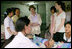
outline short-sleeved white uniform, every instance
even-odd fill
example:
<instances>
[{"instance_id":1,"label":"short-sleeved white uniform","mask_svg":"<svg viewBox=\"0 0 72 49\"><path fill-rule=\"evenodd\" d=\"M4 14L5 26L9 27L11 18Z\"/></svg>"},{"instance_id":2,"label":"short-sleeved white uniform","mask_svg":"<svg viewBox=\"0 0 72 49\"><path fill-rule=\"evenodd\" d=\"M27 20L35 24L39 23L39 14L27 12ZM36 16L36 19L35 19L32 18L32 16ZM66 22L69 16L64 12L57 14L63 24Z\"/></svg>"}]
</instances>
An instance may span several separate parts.
<instances>
[{"instance_id":1,"label":"short-sleeved white uniform","mask_svg":"<svg viewBox=\"0 0 72 49\"><path fill-rule=\"evenodd\" d=\"M4 24L5 30L5 39L9 39L11 36L12 35L8 32L7 27L10 27L11 31L15 31L15 27L12 20L8 15L4 20Z\"/></svg>"}]
</instances>

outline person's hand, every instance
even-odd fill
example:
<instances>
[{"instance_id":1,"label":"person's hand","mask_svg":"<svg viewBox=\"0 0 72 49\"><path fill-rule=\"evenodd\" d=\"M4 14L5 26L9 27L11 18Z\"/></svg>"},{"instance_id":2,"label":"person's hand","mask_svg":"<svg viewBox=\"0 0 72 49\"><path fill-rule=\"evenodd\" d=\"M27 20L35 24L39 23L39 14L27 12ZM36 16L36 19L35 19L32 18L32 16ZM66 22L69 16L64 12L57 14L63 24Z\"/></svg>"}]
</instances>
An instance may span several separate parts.
<instances>
[{"instance_id":1,"label":"person's hand","mask_svg":"<svg viewBox=\"0 0 72 49\"><path fill-rule=\"evenodd\" d=\"M54 40L50 40L49 42L49 46L52 47L54 44Z\"/></svg>"},{"instance_id":2,"label":"person's hand","mask_svg":"<svg viewBox=\"0 0 72 49\"><path fill-rule=\"evenodd\" d=\"M31 26L38 26L40 24L34 23L32 23Z\"/></svg>"},{"instance_id":3,"label":"person's hand","mask_svg":"<svg viewBox=\"0 0 72 49\"><path fill-rule=\"evenodd\" d=\"M50 41L47 41L43 44L45 44L46 48L51 48L54 44L54 40L51 39Z\"/></svg>"},{"instance_id":4,"label":"person's hand","mask_svg":"<svg viewBox=\"0 0 72 49\"><path fill-rule=\"evenodd\" d=\"M44 44L46 47L47 48L49 48L49 42L47 40Z\"/></svg>"},{"instance_id":5,"label":"person's hand","mask_svg":"<svg viewBox=\"0 0 72 49\"><path fill-rule=\"evenodd\" d=\"M64 43L62 40L61 43Z\"/></svg>"},{"instance_id":6,"label":"person's hand","mask_svg":"<svg viewBox=\"0 0 72 49\"><path fill-rule=\"evenodd\" d=\"M17 32L12 32L13 35L17 35Z\"/></svg>"},{"instance_id":7,"label":"person's hand","mask_svg":"<svg viewBox=\"0 0 72 49\"><path fill-rule=\"evenodd\" d=\"M52 32L55 34L57 32Z\"/></svg>"},{"instance_id":8,"label":"person's hand","mask_svg":"<svg viewBox=\"0 0 72 49\"><path fill-rule=\"evenodd\" d=\"M56 32L54 29L53 33L55 34Z\"/></svg>"}]
</instances>

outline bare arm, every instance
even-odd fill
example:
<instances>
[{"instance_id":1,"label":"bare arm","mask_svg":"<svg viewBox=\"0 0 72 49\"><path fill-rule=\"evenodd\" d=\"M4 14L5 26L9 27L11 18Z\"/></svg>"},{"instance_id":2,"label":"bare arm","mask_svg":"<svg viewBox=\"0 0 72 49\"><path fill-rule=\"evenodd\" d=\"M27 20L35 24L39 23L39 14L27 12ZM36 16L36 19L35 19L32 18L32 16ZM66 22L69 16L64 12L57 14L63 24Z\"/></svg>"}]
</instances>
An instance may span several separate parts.
<instances>
[{"instance_id":1,"label":"bare arm","mask_svg":"<svg viewBox=\"0 0 72 49\"><path fill-rule=\"evenodd\" d=\"M11 31L10 27L7 27L7 29L9 33L9 34L14 35L18 34L16 33L18 32Z\"/></svg>"},{"instance_id":2,"label":"bare arm","mask_svg":"<svg viewBox=\"0 0 72 49\"><path fill-rule=\"evenodd\" d=\"M56 23L54 23L53 33L56 33L55 28Z\"/></svg>"},{"instance_id":3,"label":"bare arm","mask_svg":"<svg viewBox=\"0 0 72 49\"><path fill-rule=\"evenodd\" d=\"M39 20L39 24L41 25L42 24L42 20L40 15L40 13L38 17L40 18L38 18Z\"/></svg>"},{"instance_id":4,"label":"bare arm","mask_svg":"<svg viewBox=\"0 0 72 49\"><path fill-rule=\"evenodd\" d=\"M8 32L12 35L13 34L10 28L11 27L7 27Z\"/></svg>"}]
</instances>

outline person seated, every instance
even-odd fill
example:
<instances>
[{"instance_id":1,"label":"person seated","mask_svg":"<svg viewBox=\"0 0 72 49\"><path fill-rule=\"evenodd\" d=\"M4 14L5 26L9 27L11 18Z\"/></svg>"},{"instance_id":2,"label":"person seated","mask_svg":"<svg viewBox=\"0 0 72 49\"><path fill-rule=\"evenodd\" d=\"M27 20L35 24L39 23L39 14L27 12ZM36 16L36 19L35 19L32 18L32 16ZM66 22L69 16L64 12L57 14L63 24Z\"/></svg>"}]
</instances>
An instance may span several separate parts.
<instances>
[{"instance_id":1,"label":"person seated","mask_svg":"<svg viewBox=\"0 0 72 49\"><path fill-rule=\"evenodd\" d=\"M31 33L30 20L25 16L26 17L22 17L17 20L15 28L17 32L18 33L10 43L6 46L4 47L7 48L38 48L38 46L31 41L31 40L24 35L29 34Z\"/></svg>"},{"instance_id":2,"label":"person seated","mask_svg":"<svg viewBox=\"0 0 72 49\"><path fill-rule=\"evenodd\" d=\"M63 35L64 42L71 42L71 22L67 22L65 25L65 33Z\"/></svg>"},{"instance_id":3,"label":"person seated","mask_svg":"<svg viewBox=\"0 0 72 49\"><path fill-rule=\"evenodd\" d=\"M71 41L71 22L67 22L66 24L65 22L65 33L62 34L58 39L57 41L57 37L56 40L53 36L53 40L57 42L58 41L62 42L66 43L70 43Z\"/></svg>"},{"instance_id":4,"label":"person seated","mask_svg":"<svg viewBox=\"0 0 72 49\"><path fill-rule=\"evenodd\" d=\"M65 33L63 33L61 37L57 38L60 39L58 41L65 43L71 43L71 22L67 22L66 24L65 22ZM54 44L54 42L57 42L56 38L54 41L54 39L50 39L52 40L49 40L44 43L47 48L51 48Z\"/></svg>"}]
</instances>

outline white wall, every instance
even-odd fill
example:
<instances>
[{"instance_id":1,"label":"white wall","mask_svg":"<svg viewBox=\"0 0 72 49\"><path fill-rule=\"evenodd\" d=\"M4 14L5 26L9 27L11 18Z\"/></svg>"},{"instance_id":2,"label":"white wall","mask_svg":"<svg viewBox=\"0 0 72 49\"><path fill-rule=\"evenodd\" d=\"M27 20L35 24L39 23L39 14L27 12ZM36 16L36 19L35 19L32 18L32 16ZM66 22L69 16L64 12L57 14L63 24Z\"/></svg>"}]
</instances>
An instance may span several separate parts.
<instances>
[{"instance_id":1,"label":"white wall","mask_svg":"<svg viewBox=\"0 0 72 49\"><path fill-rule=\"evenodd\" d=\"M46 25L47 27L50 23L51 14L50 9L53 5L54 7L54 2L46 2Z\"/></svg>"},{"instance_id":2,"label":"white wall","mask_svg":"<svg viewBox=\"0 0 72 49\"><path fill-rule=\"evenodd\" d=\"M7 8L15 7L20 8L20 13L21 11L20 15L22 16L27 15L28 17L30 13L28 9L29 7L29 6L17 4L1 4L1 10L2 8L1 13L3 16L4 10L5 12Z\"/></svg>"},{"instance_id":3,"label":"white wall","mask_svg":"<svg viewBox=\"0 0 72 49\"><path fill-rule=\"evenodd\" d=\"M16 7L20 9L20 15L21 17L25 16L29 16L30 15L29 6L30 5L18 4L12 4L14 3L10 4L6 3L1 3L1 23L3 23L4 19L4 13L8 7L9 8ZM34 5L36 8L36 13L37 11L37 7L38 6Z\"/></svg>"}]
</instances>

